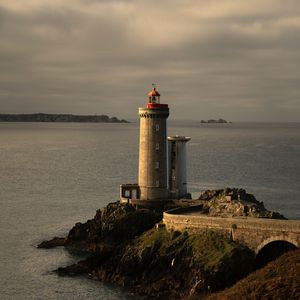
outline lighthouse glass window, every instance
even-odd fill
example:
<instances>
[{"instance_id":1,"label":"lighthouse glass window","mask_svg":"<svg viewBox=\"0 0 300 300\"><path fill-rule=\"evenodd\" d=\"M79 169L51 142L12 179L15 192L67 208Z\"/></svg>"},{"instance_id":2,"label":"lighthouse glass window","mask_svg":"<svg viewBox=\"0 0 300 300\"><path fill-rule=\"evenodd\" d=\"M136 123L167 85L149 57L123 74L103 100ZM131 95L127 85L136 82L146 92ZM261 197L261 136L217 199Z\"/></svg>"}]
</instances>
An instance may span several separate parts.
<instances>
[{"instance_id":1,"label":"lighthouse glass window","mask_svg":"<svg viewBox=\"0 0 300 300\"><path fill-rule=\"evenodd\" d=\"M159 150L159 143L156 143L156 145L155 149L158 150Z\"/></svg>"},{"instance_id":2,"label":"lighthouse glass window","mask_svg":"<svg viewBox=\"0 0 300 300\"><path fill-rule=\"evenodd\" d=\"M159 162L156 162L155 164L155 168L158 169L159 169Z\"/></svg>"},{"instance_id":3,"label":"lighthouse glass window","mask_svg":"<svg viewBox=\"0 0 300 300\"><path fill-rule=\"evenodd\" d=\"M159 124L156 124L155 128L157 132L158 130L159 132Z\"/></svg>"}]
</instances>

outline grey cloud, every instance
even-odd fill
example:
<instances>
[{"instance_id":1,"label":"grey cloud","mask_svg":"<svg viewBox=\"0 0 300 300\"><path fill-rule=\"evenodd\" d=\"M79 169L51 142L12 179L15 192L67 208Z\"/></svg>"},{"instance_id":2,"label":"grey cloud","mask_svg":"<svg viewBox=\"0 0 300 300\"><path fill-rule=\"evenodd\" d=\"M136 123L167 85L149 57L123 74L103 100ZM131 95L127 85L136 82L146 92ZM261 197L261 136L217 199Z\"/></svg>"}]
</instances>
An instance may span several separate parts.
<instances>
[{"instance_id":1,"label":"grey cloud","mask_svg":"<svg viewBox=\"0 0 300 300\"><path fill-rule=\"evenodd\" d=\"M30 9L23 6L18 0L14 5L0 3L0 111L9 113L42 111L47 112L106 113L123 117L135 117L137 108L146 100L145 94L153 82L158 82L164 99L172 104L172 114L174 118L189 118L193 119L215 117L213 114L234 120L290 120L299 121L300 75L299 61L300 5L297 1L264 1L264 5L257 1L249 3L222 0L210 1L211 5L206 1L164 1L154 4L147 1L107 1L77 0L71 3L67 1L29 1ZM284 109L284 114L280 116L279 109ZM268 109L272 105L274 114ZM233 112L238 110L238 116Z\"/></svg>"}]
</instances>

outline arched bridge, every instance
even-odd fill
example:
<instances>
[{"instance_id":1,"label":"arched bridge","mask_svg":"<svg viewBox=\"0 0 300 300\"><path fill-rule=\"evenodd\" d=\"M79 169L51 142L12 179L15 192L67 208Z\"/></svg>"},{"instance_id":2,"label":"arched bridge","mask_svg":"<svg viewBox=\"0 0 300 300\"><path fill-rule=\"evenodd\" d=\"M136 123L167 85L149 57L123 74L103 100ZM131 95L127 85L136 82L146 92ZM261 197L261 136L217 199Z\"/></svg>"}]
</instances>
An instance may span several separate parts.
<instances>
[{"instance_id":1,"label":"arched bridge","mask_svg":"<svg viewBox=\"0 0 300 300\"><path fill-rule=\"evenodd\" d=\"M235 240L239 241L246 245L257 254L266 246L274 242L284 242L294 248L300 248L300 220L283 220L259 218L249 218L245 217L239 218L236 217L232 218L210 217L201 213L197 207L191 207L187 208L179 208L164 212L163 221L167 229L171 229L181 231L186 230L190 232L198 232L201 230L209 229L218 230L228 234Z\"/></svg>"}]
</instances>

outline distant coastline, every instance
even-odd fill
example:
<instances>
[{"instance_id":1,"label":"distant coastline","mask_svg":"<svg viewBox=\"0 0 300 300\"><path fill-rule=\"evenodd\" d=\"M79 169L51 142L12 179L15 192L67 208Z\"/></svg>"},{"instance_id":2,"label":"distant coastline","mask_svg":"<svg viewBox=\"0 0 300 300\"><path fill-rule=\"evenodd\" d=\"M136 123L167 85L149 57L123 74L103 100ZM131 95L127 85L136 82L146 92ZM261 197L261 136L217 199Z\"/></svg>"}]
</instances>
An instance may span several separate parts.
<instances>
[{"instance_id":1,"label":"distant coastline","mask_svg":"<svg viewBox=\"0 0 300 300\"><path fill-rule=\"evenodd\" d=\"M213 119L210 119L206 121L207 120L201 120L200 123L213 123L211 124L218 123L232 123L230 122L229 122L221 118L217 120Z\"/></svg>"},{"instance_id":2,"label":"distant coastline","mask_svg":"<svg viewBox=\"0 0 300 300\"><path fill-rule=\"evenodd\" d=\"M106 115L84 115L62 114L53 114L37 113L32 114L0 114L0 122L73 122L106 123L130 123L126 120L122 119L121 120L116 117L110 117Z\"/></svg>"}]
</instances>

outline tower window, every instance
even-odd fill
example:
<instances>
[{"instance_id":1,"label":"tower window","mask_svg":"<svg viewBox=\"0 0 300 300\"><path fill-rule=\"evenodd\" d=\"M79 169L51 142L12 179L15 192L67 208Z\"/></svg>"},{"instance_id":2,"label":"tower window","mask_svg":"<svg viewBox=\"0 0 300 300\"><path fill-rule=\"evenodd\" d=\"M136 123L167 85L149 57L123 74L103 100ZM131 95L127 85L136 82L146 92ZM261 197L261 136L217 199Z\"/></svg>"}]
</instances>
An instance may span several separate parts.
<instances>
[{"instance_id":1,"label":"tower window","mask_svg":"<svg viewBox=\"0 0 300 300\"><path fill-rule=\"evenodd\" d=\"M172 169L172 180L176 180L176 170L174 169Z\"/></svg>"},{"instance_id":2,"label":"tower window","mask_svg":"<svg viewBox=\"0 0 300 300\"><path fill-rule=\"evenodd\" d=\"M159 131L159 124L156 124L156 128L155 126L156 131Z\"/></svg>"},{"instance_id":3,"label":"tower window","mask_svg":"<svg viewBox=\"0 0 300 300\"><path fill-rule=\"evenodd\" d=\"M158 150L159 150L159 143L156 143L156 145L155 149Z\"/></svg>"},{"instance_id":4,"label":"tower window","mask_svg":"<svg viewBox=\"0 0 300 300\"><path fill-rule=\"evenodd\" d=\"M159 167L159 162L156 162L155 164L155 168L158 169Z\"/></svg>"},{"instance_id":5,"label":"tower window","mask_svg":"<svg viewBox=\"0 0 300 300\"><path fill-rule=\"evenodd\" d=\"M156 180L156 187L159 187L159 180Z\"/></svg>"}]
</instances>

